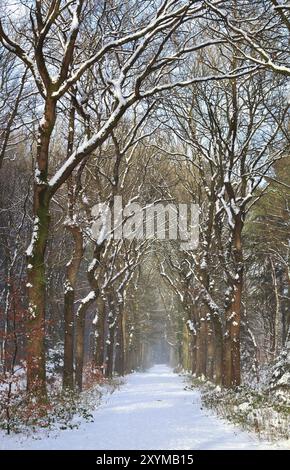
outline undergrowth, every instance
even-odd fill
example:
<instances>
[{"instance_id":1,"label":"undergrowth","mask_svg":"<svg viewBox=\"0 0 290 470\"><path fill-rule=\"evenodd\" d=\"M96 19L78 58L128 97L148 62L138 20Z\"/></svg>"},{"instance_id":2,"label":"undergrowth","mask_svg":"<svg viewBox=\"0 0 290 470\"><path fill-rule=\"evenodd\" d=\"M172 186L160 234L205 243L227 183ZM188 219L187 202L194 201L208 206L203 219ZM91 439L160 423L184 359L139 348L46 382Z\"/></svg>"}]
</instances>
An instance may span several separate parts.
<instances>
[{"instance_id":1,"label":"undergrowth","mask_svg":"<svg viewBox=\"0 0 290 470\"><path fill-rule=\"evenodd\" d=\"M248 431L255 431L262 438L274 441L280 439L290 439L290 395L289 390L285 390L266 388L258 390L247 385L242 385L233 389L228 389L222 388L202 379L192 378L190 388L199 388L201 392L201 397L203 405L215 411L218 415Z\"/></svg>"},{"instance_id":2,"label":"undergrowth","mask_svg":"<svg viewBox=\"0 0 290 470\"><path fill-rule=\"evenodd\" d=\"M14 381L11 388L11 380L6 383L2 380L2 384L0 390L0 429L5 430L7 434L16 433L20 433L30 435L41 429L52 430L61 430L78 428L82 421L88 422L93 421L93 411L99 406L104 395L111 393L122 383L120 378L109 379L90 377L85 383L84 391L80 393L68 390L62 390L60 381L58 376L49 386L47 399L40 402L28 394L24 387L20 376L20 380Z\"/></svg>"}]
</instances>

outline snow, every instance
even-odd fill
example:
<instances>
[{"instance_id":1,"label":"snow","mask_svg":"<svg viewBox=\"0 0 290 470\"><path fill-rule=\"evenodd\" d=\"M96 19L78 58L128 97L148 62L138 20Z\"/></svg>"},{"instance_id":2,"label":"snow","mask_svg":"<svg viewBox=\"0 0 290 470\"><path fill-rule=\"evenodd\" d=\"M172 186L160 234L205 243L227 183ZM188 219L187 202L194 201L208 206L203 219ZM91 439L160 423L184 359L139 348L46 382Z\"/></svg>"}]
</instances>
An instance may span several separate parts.
<instances>
[{"instance_id":1,"label":"snow","mask_svg":"<svg viewBox=\"0 0 290 470\"><path fill-rule=\"evenodd\" d=\"M261 65L271 69L276 72L288 76L290 75L290 68L286 66L273 62L270 56L267 51L267 49L262 47L255 41L253 39L252 33L245 30L234 25L234 21L236 21L232 18L225 12L217 6L211 5L211 9L219 14L224 19L226 23L232 30L236 34L240 37L241 36L244 38L253 51L251 55L247 54L245 50L241 51L241 49L239 49L242 53L243 57L259 65ZM260 55L257 57L256 51Z\"/></svg>"},{"instance_id":2,"label":"snow","mask_svg":"<svg viewBox=\"0 0 290 470\"><path fill-rule=\"evenodd\" d=\"M66 281L64 287L64 293L67 294L69 292L73 292L74 290L72 286L69 281Z\"/></svg>"},{"instance_id":3,"label":"snow","mask_svg":"<svg viewBox=\"0 0 290 470\"><path fill-rule=\"evenodd\" d=\"M43 116L40 121L39 124L40 128L45 128L46 124L47 126L47 121L45 117L46 116Z\"/></svg>"},{"instance_id":4,"label":"snow","mask_svg":"<svg viewBox=\"0 0 290 470\"><path fill-rule=\"evenodd\" d=\"M111 78L110 82L113 87L113 92L120 105L125 106L126 104L126 100L123 95L121 85L124 78L121 73L119 80L112 80Z\"/></svg>"},{"instance_id":5,"label":"snow","mask_svg":"<svg viewBox=\"0 0 290 470\"><path fill-rule=\"evenodd\" d=\"M77 6L73 13L73 17L72 19L71 26L70 35L76 30L79 28L79 22L77 14Z\"/></svg>"},{"instance_id":6,"label":"snow","mask_svg":"<svg viewBox=\"0 0 290 470\"><path fill-rule=\"evenodd\" d=\"M96 295L94 291L90 291L90 292L85 298L81 300L81 304L86 304L90 302L96 298Z\"/></svg>"},{"instance_id":7,"label":"snow","mask_svg":"<svg viewBox=\"0 0 290 470\"><path fill-rule=\"evenodd\" d=\"M35 170L35 182L38 184L43 184L43 182L40 177L41 177L41 173L38 167Z\"/></svg>"},{"instance_id":8,"label":"snow","mask_svg":"<svg viewBox=\"0 0 290 470\"><path fill-rule=\"evenodd\" d=\"M34 225L33 232L30 244L26 251L27 258L32 256L35 244L37 242L38 238L39 225L40 221L38 217L35 217L34 221Z\"/></svg>"},{"instance_id":9,"label":"snow","mask_svg":"<svg viewBox=\"0 0 290 470\"><path fill-rule=\"evenodd\" d=\"M88 141L86 136L82 143L70 157L66 159L62 165L56 172L49 182L49 186L52 188L57 188L61 184L61 180L66 172L70 169L70 170L74 169L78 162L82 160L82 158L96 148L100 144L103 142L108 135L112 124L116 122L121 116L123 113L124 103L123 101L118 103L118 105L109 118L97 133L92 136ZM128 104L126 100L126 103L129 105L129 99Z\"/></svg>"},{"instance_id":10,"label":"snow","mask_svg":"<svg viewBox=\"0 0 290 470\"><path fill-rule=\"evenodd\" d=\"M185 450L210 449L262 449L287 448L287 443L273 444L258 440L256 436L241 431L236 427L219 419L201 406L200 394L198 390L190 390L186 389L183 377L173 373L170 368L164 365L156 365L146 373L135 373L127 377L127 383L109 397L94 413L94 422L87 423L83 422L79 429L61 431L58 435L50 436L44 439L26 438L15 436L0 435L0 449L37 449L122 450L166 449Z\"/></svg>"},{"instance_id":11,"label":"snow","mask_svg":"<svg viewBox=\"0 0 290 470\"><path fill-rule=\"evenodd\" d=\"M95 257L90 264L88 268L88 272L92 273L90 272L94 271L95 268L97 264L97 260Z\"/></svg>"},{"instance_id":12,"label":"snow","mask_svg":"<svg viewBox=\"0 0 290 470\"><path fill-rule=\"evenodd\" d=\"M28 310L29 315L30 319L35 319L36 317L36 311L37 309L35 305L31 303L29 303Z\"/></svg>"},{"instance_id":13,"label":"snow","mask_svg":"<svg viewBox=\"0 0 290 470\"><path fill-rule=\"evenodd\" d=\"M196 330L192 321L193 320L189 320L185 323L187 323L189 330L195 334L196 334Z\"/></svg>"}]
</instances>

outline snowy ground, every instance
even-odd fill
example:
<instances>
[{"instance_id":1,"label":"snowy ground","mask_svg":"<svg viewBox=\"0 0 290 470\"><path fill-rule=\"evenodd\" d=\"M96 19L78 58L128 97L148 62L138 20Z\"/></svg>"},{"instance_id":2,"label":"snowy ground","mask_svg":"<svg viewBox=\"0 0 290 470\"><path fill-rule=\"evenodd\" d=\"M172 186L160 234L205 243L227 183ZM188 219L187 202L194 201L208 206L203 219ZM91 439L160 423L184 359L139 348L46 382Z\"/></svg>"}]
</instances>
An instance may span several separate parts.
<instances>
[{"instance_id":1,"label":"snowy ground","mask_svg":"<svg viewBox=\"0 0 290 470\"><path fill-rule=\"evenodd\" d=\"M220 420L201 407L200 396L197 390L186 391L183 378L172 372L166 365L156 365L148 373L136 373L128 376L126 384L107 399L94 414L95 421L91 423L83 423L79 429L62 431L57 435L40 439L0 436L0 449L79 449L116 450L141 449L145 450L156 449L190 450L205 449L290 449L289 443L282 443L273 445L258 440L255 436L241 431L235 427Z\"/></svg>"}]
</instances>

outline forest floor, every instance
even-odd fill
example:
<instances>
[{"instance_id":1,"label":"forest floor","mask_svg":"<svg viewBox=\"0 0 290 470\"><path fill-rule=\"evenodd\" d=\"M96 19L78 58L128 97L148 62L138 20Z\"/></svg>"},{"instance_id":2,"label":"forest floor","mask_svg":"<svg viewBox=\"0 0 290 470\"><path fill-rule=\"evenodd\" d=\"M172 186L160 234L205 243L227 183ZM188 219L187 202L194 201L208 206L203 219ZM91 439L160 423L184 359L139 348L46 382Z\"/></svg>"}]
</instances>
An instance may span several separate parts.
<instances>
[{"instance_id":1,"label":"forest floor","mask_svg":"<svg viewBox=\"0 0 290 470\"><path fill-rule=\"evenodd\" d=\"M135 373L126 377L126 383L111 395L107 395L100 406L93 414L94 422L83 422L78 429L66 430L46 435L39 434L37 438L0 434L0 449L82 449L105 450L124 450L133 449L140 450L161 449L186 450L209 449L289 449L290 445L285 442L280 442L273 444L258 439L255 434L247 433L221 419L217 418L212 412L202 406L200 392L196 389L187 389L184 377L173 373L171 369L164 365L156 365L145 373Z\"/></svg>"}]
</instances>

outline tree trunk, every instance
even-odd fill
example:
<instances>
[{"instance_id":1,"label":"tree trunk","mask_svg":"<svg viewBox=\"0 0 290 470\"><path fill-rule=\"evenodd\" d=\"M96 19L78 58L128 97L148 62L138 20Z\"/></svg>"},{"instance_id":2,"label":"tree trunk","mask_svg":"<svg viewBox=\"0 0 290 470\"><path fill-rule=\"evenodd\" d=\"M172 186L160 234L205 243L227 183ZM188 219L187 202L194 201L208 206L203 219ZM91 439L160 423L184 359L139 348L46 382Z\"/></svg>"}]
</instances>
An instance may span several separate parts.
<instances>
[{"instance_id":1,"label":"tree trunk","mask_svg":"<svg viewBox=\"0 0 290 470\"><path fill-rule=\"evenodd\" d=\"M223 383L225 387L231 387L240 385L241 381L240 348L241 303L242 301L243 277L243 259L241 235L243 226L241 213L237 217L234 229L233 242L233 253L235 264L235 278L232 283L226 296L226 329L224 338Z\"/></svg>"},{"instance_id":2,"label":"tree trunk","mask_svg":"<svg viewBox=\"0 0 290 470\"><path fill-rule=\"evenodd\" d=\"M85 325L86 321L86 315L89 308L97 299L97 291L91 291L86 298L82 300L77 312L76 317L76 327L75 331L76 335L75 346L76 346L75 357L75 380L77 389L79 392L82 391L83 378L84 356Z\"/></svg>"},{"instance_id":3,"label":"tree trunk","mask_svg":"<svg viewBox=\"0 0 290 470\"><path fill-rule=\"evenodd\" d=\"M104 374L104 364L105 360L104 353L104 347L105 325L105 305L103 299L100 297L98 300L98 320L96 326L96 332L97 334L96 339L95 362L96 367L100 369Z\"/></svg>"},{"instance_id":4,"label":"tree trunk","mask_svg":"<svg viewBox=\"0 0 290 470\"><path fill-rule=\"evenodd\" d=\"M101 254L103 249L103 245L96 245L94 251L94 259L88 269L87 273L88 281L92 289L88 296L83 299L82 300L77 312L76 325L76 354L75 361L76 367L75 376L77 389L82 392L82 379L83 375L84 355L84 342L85 326L86 314L89 308L97 299L99 295L98 280L96 274L96 272L99 266Z\"/></svg>"},{"instance_id":5,"label":"tree trunk","mask_svg":"<svg viewBox=\"0 0 290 470\"><path fill-rule=\"evenodd\" d=\"M208 316L207 319L207 323L206 327L207 331L207 356L206 373L206 377L213 381L214 378L214 370L215 348L215 343L214 332L212 322L210 316Z\"/></svg>"},{"instance_id":6,"label":"tree trunk","mask_svg":"<svg viewBox=\"0 0 290 470\"><path fill-rule=\"evenodd\" d=\"M196 344L196 338L197 336L195 331L194 334L192 336L191 346L192 350L192 356L191 371L194 376L196 373L196 353L197 349Z\"/></svg>"},{"instance_id":7,"label":"tree trunk","mask_svg":"<svg viewBox=\"0 0 290 470\"><path fill-rule=\"evenodd\" d=\"M225 331L223 341L223 373L222 382L225 387L229 388L232 384L232 367L231 352L232 354L231 347L231 335L230 337L231 332L230 328L231 322L231 309L229 305L225 312L226 321L225 326Z\"/></svg>"},{"instance_id":8,"label":"tree trunk","mask_svg":"<svg viewBox=\"0 0 290 470\"><path fill-rule=\"evenodd\" d=\"M232 370L231 385L236 386L240 385L241 381L241 372L240 349L240 336L241 314L241 309L242 287L242 281L241 278L239 283L235 285L236 290L234 297L234 301L232 305L231 334L232 360Z\"/></svg>"},{"instance_id":9,"label":"tree trunk","mask_svg":"<svg viewBox=\"0 0 290 470\"><path fill-rule=\"evenodd\" d=\"M77 276L83 255L83 237L81 229L76 226L68 226L68 228L72 233L74 244L74 251L71 260L67 266L64 300L64 355L63 378L63 388L67 388L72 389L74 385L73 369L74 347L74 313L75 291L75 287Z\"/></svg>"},{"instance_id":10,"label":"tree trunk","mask_svg":"<svg viewBox=\"0 0 290 470\"><path fill-rule=\"evenodd\" d=\"M107 378L112 378L113 374L113 365L114 345L114 327L109 325L109 329L107 337L107 346L106 375Z\"/></svg>"},{"instance_id":11,"label":"tree trunk","mask_svg":"<svg viewBox=\"0 0 290 470\"><path fill-rule=\"evenodd\" d=\"M83 378L84 356L84 346L85 324L87 308L83 308L77 312L76 323L76 340L75 369L75 379L77 390L81 393L83 386Z\"/></svg>"},{"instance_id":12,"label":"tree trunk","mask_svg":"<svg viewBox=\"0 0 290 470\"><path fill-rule=\"evenodd\" d=\"M242 281L240 277L240 282L235 283L232 290L231 296L233 296L233 301L231 298L229 305L226 310L226 329L224 337L223 360L223 385L226 387L231 387L240 385L241 381L240 352L240 334L241 312Z\"/></svg>"},{"instance_id":13,"label":"tree trunk","mask_svg":"<svg viewBox=\"0 0 290 470\"><path fill-rule=\"evenodd\" d=\"M73 182L73 177L69 176L67 183L67 194L68 218L69 222L65 225L72 235L74 245L71 259L66 268L66 276L64 298L64 355L63 378L63 388L73 389L74 385L73 366L74 338L74 314L75 288L76 280L83 254L83 236L80 227L76 224L74 211L76 199L76 193ZM73 151L74 141L75 110L72 100L69 117L69 127L67 147L67 159Z\"/></svg>"},{"instance_id":14,"label":"tree trunk","mask_svg":"<svg viewBox=\"0 0 290 470\"><path fill-rule=\"evenodd\" d=\"M114 354L115 333L116 321L117 321L116 316L113 299L110 293L107 300L107 330L106 343L107 347L106 360L106 377L110 378L113 376Z\"/></svg>"},{"instance_id":15,"label":"tree trunk","mask_svg":"<svg viewBox=\"0 0 290 470\"><path fill-rule=\"evenodd\" d=\"M121 316L122 328L123 347L124 369L124 374L128 372L129 372L128 355L128 341L127 337L126 320L126 310L123 310L122 317Z\"/></svg>"},{"instance_id":16,"label":"tree trunk","mask_svg":"<svg viewBox=\"0 0 290 470\"><path fill-rule=\"evenodd\" d=\"M200 317L198 326L197 331L197 338L196 345L197 345L196 352L196 374L198 377L202 376L206 376L207 351L206 325L206 321L204 317L202 312L199 313Z\"/></svg>"},{"instance_id":17,"label":"tree trunk","mask_svg":"<svg viewBox=\"0 0 290 470\"><path fill-rule=\"evenodd\" d=\"M37 149L37 165L35 171L33 203L34 227L30 245L27 251L28 273L28 299L29 303L27 327L27 387L29 392L37 393L39 397L46 398L46 376L45 353L45 311L46 303L45 254L48 240L50 216L49 214L50 192L47 184L48 166L49 147L51 135L55 122L55 117L56 103L52 98L48 97L45 104L44 116L39 126Z\"/></svg>"},{"instance_id":18,"label":"tree trunk","mask_svg":"<svg viewBox=\"0 0 290 470\"><path fill-rule=\"evenodd\" d=\"M182 363L183 369L187 371L190 370L189 352L190 344L190 334L188 330L188 326L185 322L183 326L182 352Z\"/></svg>"},{"instance_id":19,"label":"tree trunk","mask_svg":"<svg viewBox=\"0 0 290 470\"><path fill-rule=\"evenodd\" d=\"M31 245L32 253L28 255L28 297L29 303L27 325L27 387L29 392L36 393L44 397L46 396L46 378L45 355L45 318L46 296L45 267L45 251L48 239L49 225L49 207L48 202L44 194L40 192L39 197L40 206L36 212L34 223L34 229L32 241L33 245Z\"/></svg>"},{"instance_id":20,"label":"tree trunk","mask_svg":"<svg viewBox=\"0 0 290 470\"><path fill-rule=\"evenodd\" d=\"M223 342L222 325L220 319L216 313L214 313L213 316L214 341L215 342L214 361L214 379L215 383L220 384L222 383L222 379L223 357Z\"/></svg>"},{"instance_id":21,"label":"tree trunk","mask_svg":"<svg viewBox=\"0 0 290 470\"><path fill-rule=\"evenodd\" d=\"M124 350L123 321L123 317L122 306L120 305L119 307L118 322L117 339L116 352L115 369L117 373L121 376L123 376L125 372L125 365Z\"/></svg>"}]
</instances>

